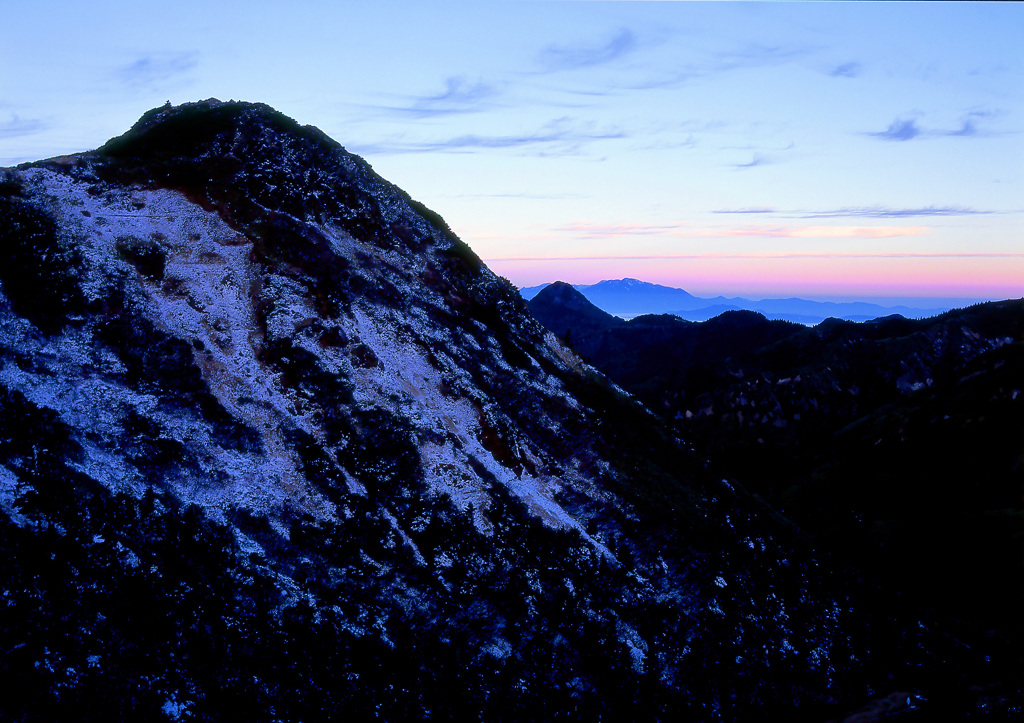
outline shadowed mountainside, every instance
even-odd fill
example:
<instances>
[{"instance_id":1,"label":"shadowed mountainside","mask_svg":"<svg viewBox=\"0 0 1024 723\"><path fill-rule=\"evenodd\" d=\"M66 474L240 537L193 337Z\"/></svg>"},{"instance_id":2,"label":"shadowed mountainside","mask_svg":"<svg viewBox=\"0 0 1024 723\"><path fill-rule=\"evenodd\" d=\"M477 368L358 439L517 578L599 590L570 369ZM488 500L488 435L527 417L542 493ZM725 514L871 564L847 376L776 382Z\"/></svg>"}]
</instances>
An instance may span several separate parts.
<instances>
[{"instance_id":1,"label":"shadowed mountainside","mask_svg":"<svg viewBox=\"0 0 1024 723\"><path fill-rule=\"evenodd\" d=\"M1023 663L1019 652L1024 635L1018 611L1024 600L1024 502L1024 300L983 304L919 321L893 316L865 324L831 319L811 329L768 320L749 312L740 324L732 311L700 324L667 317L641 317L572 338L578 352L666 418L676 431L712 460L715 469L786 515L817 547L862 570L882 588L897 592L903 605L919 611L952 637L986 652L992 665L976 674L988 681L984 689L1015 698ZM558 319L558 328L578 328L570 306L540 293L528 303L538 320ZM590 313L578 322L596 330Z\"/></svg>"},{"instance_id":2,"label":"shadowed mountainside","mask_svg":"<svg viewBox=\"0 0 1024 723\"><path fill-rule=\"evenodd\" d=\"M898 314L911 318L922 318L936 315L952 308L959 308L978 302L970 299L890 299L874 302L850 300L840 302L787 298L752 300L739 297L700 298L680 289L627 278L616 280L605 280L595 284L575 286L576 290L602 310L626 318L642 315L671 314L690 321L706 321L728 311L746 310L764 314L768 319L789 321L806 325L819 323L830 317L856 321L865 321L887 315ZM519 290L525 299L530 300L548 286L542 285Z\"/></svg>"}]
</instances>

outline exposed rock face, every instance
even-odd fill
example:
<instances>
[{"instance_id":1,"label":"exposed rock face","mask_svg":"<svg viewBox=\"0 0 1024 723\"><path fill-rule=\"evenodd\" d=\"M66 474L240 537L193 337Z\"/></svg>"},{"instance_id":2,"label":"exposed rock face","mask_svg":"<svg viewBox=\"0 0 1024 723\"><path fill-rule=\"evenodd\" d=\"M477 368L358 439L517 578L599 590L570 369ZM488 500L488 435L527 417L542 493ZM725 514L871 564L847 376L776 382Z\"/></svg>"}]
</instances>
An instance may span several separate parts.
<instances>
[{"instance_id":1,"label":"exposed rock face","mask_svg":"<svg viewBox=\"0 0 1024 723\"><path fill-rule=\"evenodd\" d=\"M875 620L851 599L850 581L835 580L750 498L705 473L704 460L664 431L656 418L586 365L534 320L511 285L493 275L439 219L314 128L302 127L264 106L210 101L148 112L132 130L96 151L7 169L0 184L0 408L0 501L5 512L0 550L12 562L5 579L4 670L20 692L0 705L14 720L54 719L82 710L164 719L333 720L342 711L357 719L598 717L719 719L753 715L768 706L809 711L858 701L900 673L889 668L921 643L900 621Z\"/></svg>"}]
</instances>

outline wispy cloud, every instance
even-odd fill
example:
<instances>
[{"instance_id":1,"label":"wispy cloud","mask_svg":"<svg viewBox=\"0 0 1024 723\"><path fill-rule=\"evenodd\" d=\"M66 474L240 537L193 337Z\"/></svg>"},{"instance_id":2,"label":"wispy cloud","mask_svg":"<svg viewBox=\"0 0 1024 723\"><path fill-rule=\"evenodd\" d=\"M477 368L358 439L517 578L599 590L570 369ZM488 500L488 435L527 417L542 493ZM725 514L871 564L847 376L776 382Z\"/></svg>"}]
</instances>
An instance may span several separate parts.
<instances>
[{"instance_id":1,"label":"wispy cloud","mask_svg":"<svg viewBox=\"0 0 1024 723\"><path fill-rule=\"evenodd\" d=\"M737 170L742 170L749 169L765 165L768 165L773 162L768 156L759 153L755 153L750 161L746 163L740 163L732 164L731 167Z\"/></svg>"},{"instance_id":2,"label":"wispy cloud","mask_svg":"<svg viewBox=\"0 0 1024 723\"><path fill-rule=\"evenodd\" d=\"M804 212L801 217L806 218L827 218L850 217L885 218L930 217L941 217L983 215L996 213L995 211L975 209L957 206L934 206L915 208L890 208L876 207L845 208L830 210Z\"/></svg>"},{"instance_id":3,"label":"wispy cloud","mask_svg":"<svg viewBox=\"0 0 1024 723\"><path fill-rule=\"evenodd\" d=\"M723 209L712 211L716 214L770 214L775 213L777 209L770 207L747 207L749 208L729 209Z\"/></svg>"},{"instance_id":4,"label":"wispy cloud","mask_svg":"<svg viewBox=\"0 0 1024 723\"><path fill-rule=\"evenodd\" d=\"M405 105L383 106L384 110L417 117L430 117L478 112L490 107L494 98L501 92L496 85L484 82L481 80L471 81L463 76L452 76L445 79L445 89L438 93L412 98Z\"/></svg>"},{"instance_id":5,"label":"wispy cloud","mask_svg":"<svg viewBox=\"0 0 1024 723\"><path fill-rule=\"evenodd\" d=\"M983 259L1024 258L1024 252L896 252L874 253L814 252L772 253L719 253L608 255L540 256L502 257L488 257L487 262L609 261L620 260L728 260L761 259L765 260L782 259Z\"/></svg>"},{"instance_id":6,"label":"wispy cloud","mask_svg":"<svg viewBox=\"0 0 1024 723\"><path fill-rule=\"evenodd\" d=\"M621 58L635 49L637 45L636 38L630 30L622 28L606 41L595 44L561 45L550 45L544 48L539 55L538 61L544 70L551 72L577 69L605 64Z\"/></svg>"},{"instance_id":7,"label":"wispy cloud","mask_svg":"<svg viewBox=\"0 0 1024 723\"><path fill-rule=\"evenodd\" d=\"M161 86L179 79L198 65L198 54L194 52L183 52L181 53L158 53L145 55L119 69L118 74L122 81L133 87L144 87Z\"/></svg>"},{"instance_id":8,"label":"wispy cloud","mask_svg":"<svg viewBox=\"0 0 1024 723\"><path fill-rule=\"evenodd\" d=\"M942 133L942 135L957 137L970 137L987 136L992 135L992 133L978 127L978 123L995 117L1000 114L994 111L986 110L972 110L962 119L960 128Z\"/></svg>"},{"instance_id":9,"label":"wispy cloud","mask_svg":"<svg viewBox=\"0 0 1024 723\"><path fill-rule=\"evenodd\" d=\"M782 211L772 208L724 209L712 211L716 214L771 214L783 217L800 218L842 218L849 217L882 218L933 217L945 217L995 214L999 211L977 209L960 206L934 206L911 208L897 208L878 206L867 206L820 210L796 210Z\"/></svg>"},{"instance_id":10,"label":"wispy cloud","mask_svg":"<svg viewBox=\"0 0 1024 723\"><path fill-rule=\"evenodd\" d=\"M742 70L781 65L805 56L810 52L808 48L801 46L773 46L749 45L742 47L716 53L698 62L684 64L650 74L646 77L623 86L630 90L645 90L668 89L681 86L693 81Z\"/></svg>"},{"instance_id":11,"label":"wispy cloud","mask_svg":"<svg viewBox=\"0 0 1024 723\"><path fill-rule=\"evenodd\" d=\"M784 146L778 145L752 144L720 146L719 151L728 152L731 158L750 158L746 161L738 161L722 164L726 167L739 171L743 171L759 167L776 164L782 161L786 153L796 148L795 143L791 142Z\"/></svg>"},{"instance_id":12,"label":"wispy cloud","mask_svg":"<svg viewBox=\"0 0 1024 723\"><path fill-rule=\"evenodd\" d=\"M697 137L692 134L682 137L660 137L649 135L638 134L636 141L630 146L633 150L650 152L653 151L659 152L670 151L680 149L691 149L696 148L699 144Z\"/></svg>"},{"instance_id":13,"label":"wispy cloud","mask_svg":"<svg viewBox=\"0 0 1024 723\"><path fill-rule=\"evenodd\" d=\"M654 235L691 238L853 238L867 239L921 236L931 229L921 226L879 226L871 227L849 226L747 226L734 228L700 227L688 224L602 224L576 223L556 230L570 233L582 238L605 238L642 235Z\"/></svg>"},{"instance_id":14,"label":"wispy cloud","mask_svg":"<svg viewBox=\"0 0 1024 723\"><path fill-rule=\"evenodd\" d=\"M634 223L606 224L597 224L586 222L576 222L554 230L574 234L581 237L592 238L641 235L661 235L665 234L678 235L687 230L692 230L692 226L683 224L656 224Z\"/></svg>"},{"instance_id":15,"label":"wispy cloud","mask_svg":"<svg viewBox=\"0 0 1024 723\"><path fill-rule=\"evenodd\" d=\"M722 235L735 236L750 236L776 238L862 238L866 239L887 238L923 235L929 231L929 227L915 226L890 226L868 227L844 226L808 226L806 227L769 227L749 229L737 229L729 231Z\"/></svg>"},{"instance_id":16,"label":"wispy cloud","mask_svg":"<svg viewBox=\"0 0 1024 723\"><path fill-rule=\"evenodd\" d=\"M537 200L561 200L591 198L587 194L577 193L542 193L521 192L517 193L467 193L451 194L450 197L467 198L507 198Z\"/></svg>"},{"instance_id":17,"label":"wispy cloud","mask_svg":"<svg viewBox=\"0 0 1024 723\"><path fill-rule=\"evenodd\" d=\"M353 149L362 154L389 154L435 152L472 152L482 150L521 148L533 148L552 155L566 155L578 153L585 144L596 141L626 138L626 132L616 128L597 128L590 124L578 124L573 119L562 118L554 120L537 130L529 133L500 135L466 134L439 140L382 142L358 145L353 145Z\"/></svg>"},{"instance_id":18,"label":"wispy cloud","mask_svg":"<svg viewBox=\"0 0 1024 723\"><path fill-rule=\"evenodd\" d=\"M947 132L946 135L953 136L960 136L964 137L973 136L977 136L979 132L975 122L971 119L965 119L959 129Z\"/></svg>"},{"instance_id":19,"label":"wispy cloud","mask_svg":"<svg viewBox=\"0 0 1024 723\"><path fill-rule=\"evenodd\" d=\"M750 44L742 47L718 53L716 57L719 67L726 68L745 68L753 66L772 65L797 58L806 53L807 49L801 46L791 45L768 45Z\"/></svg>"},{"instance_id":20,"label":"wispy cloud","mask_svg":"<svg viewBox=\"0 0 1024 723\"><path fill-rule=\"evenodd\" d=\"M923 128L913 119L895 119L886 130L879 132L867 132L866 135L888 141L906 141L918 138L933 137L959 137L963 138L988 137L999 134L980 127L979 123L995 117L1000 114L994 111L984 110L972 110L963 117L959 127L951 130L945 129Z\"/></svg>"},{"instance_id":21,"label":"wispy cloud","mask_svg":"<svg viewBox=\"0 0 1024 723\"><path fill-rule=\"evenodd\" d=\"M888 141L906 141L911 140L920 136L922 132L915 120L911 119L907 120L899 119L895 119L885 131L877 132L869 132L867 135L882 139Z\"/></svg>"},{"instance_id":22,"label":"wispy cloud","mask_svg":"<svg viewBox=\"0 0 1024 723\"><path fill-rule=\"evenodd\" d=\"M862 64L858 62L848 62L835 67L830 71L829 75L833 77L848 78L854 78L858 77L862 74L863 70Z\"/></svg>"},{"instance_id":23,"label":"wispy cloud","mask_svg":"<svg viewBox=\"0 0 1024 723\"><path fill-rule=\"evenodd\" d=\"M47 129L48 125L39 119L30 118L24 119L16 114L12 114L7 122L0 122L0 137L9 138L29 135L41 132Z\"/></svg>"}]
</instances>

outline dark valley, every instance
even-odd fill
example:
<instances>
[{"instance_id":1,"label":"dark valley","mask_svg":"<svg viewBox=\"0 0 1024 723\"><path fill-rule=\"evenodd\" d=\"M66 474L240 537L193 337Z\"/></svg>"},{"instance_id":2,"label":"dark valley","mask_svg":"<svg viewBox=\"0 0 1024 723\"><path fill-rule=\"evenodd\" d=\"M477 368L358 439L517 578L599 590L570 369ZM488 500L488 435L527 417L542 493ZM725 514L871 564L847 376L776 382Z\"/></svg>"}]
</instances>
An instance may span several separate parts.
<instances>
[{"instance_id":1,"label":"dark valley","mask_svg":"<svg viewBox=\"0 0 1024 723\"><path fill-rule=\"evenodd\" d=\"M599 310L569 284L555 283L542 290L528 303L535 316L574 347L579 354L660 414L674 433L706 452L717 471L779 513L818 550L854 566L963 645L986 651L990 689L1018 697L1024 633L1018 612L1024 592L1024 300L984 303L918 321L895 316L860 324L832 318L812 328L746 311L729 311L700 324L669 315L645 315L626 321Z\"/></svg>"}]
</instances>

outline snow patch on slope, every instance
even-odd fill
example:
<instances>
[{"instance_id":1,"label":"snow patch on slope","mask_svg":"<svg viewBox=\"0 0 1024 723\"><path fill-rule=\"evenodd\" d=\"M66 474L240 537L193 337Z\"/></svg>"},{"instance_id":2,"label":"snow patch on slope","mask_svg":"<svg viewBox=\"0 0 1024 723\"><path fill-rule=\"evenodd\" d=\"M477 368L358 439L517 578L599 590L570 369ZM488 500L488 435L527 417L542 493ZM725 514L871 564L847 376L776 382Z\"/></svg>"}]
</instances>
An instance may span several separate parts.
<instances>
[{"instance_id":1,"label":"snow patch on slope","mask_svg":"<svg viewBox=\"0 0 1024 723\"><path fill-rule=\"evenodd\" d=\"M230 451L213 442L207 423L179 409L175 414L157 411L155 399L90 378L85 359L81 358L90 345L71 331L51 342L57 362L52 376L23 372L7 364L0 371L0 379L38 405L55 410L69 426L81 429L113 429L129 409L160 421L167 436L201 451L203 472L224 482L218 485L196 483L179 488L184 500L220 510L238 504L266 514L290 502L319 517L333 517L332 505L308 485L282 433L290 424L316 436L310 413L300 414L271 371L257 359L253 294L262 280L260 270L250 259L251 243L211 212L205 211L178 192L164 189L90 194L87 185L46 169L30 169L24 173L27 183L41 185L63 227L74 229L87 268L83 288L93 300L102 298L112 284L111 268L136 276L142 303L161 329L192 344L195 361L214 396L235 419L258 433L264 449L254 452ZM117 242L126 238L154 240L167 252L163 282L145 278L118 256ZM142 479L115 454L116 440L104 440L108 452L90 447L82 471L106 483L131 487Z\"/></svg>"},{"instance_id":2,"label":"snow patch on slope","mask_svg":"<svg viewBox=\"0 0 1024 723\"><path fill-rule=\"evenodd\" d=\"M310 304L308 288L252 259L253 243L222 220L174 190L136 188L104 190L47 168L31 168L22 176L43 199L84 256L83 290L91 300L103 300L113 288L124 287L131 303L168 335L187 342L208 389L228 414L259 437L259 449L227 449L214 441L210 423L186 409L163 410L156 397L117 387L109 379L121 361L103 347L69 330L49 341L56 368L45 374L7 364L0 369L0 380L24 392L35 404L55 410L72 428L115 430L133 412L159 423L161 434L191 450L198 462L190 478L171 480L183 500L221 511L236 505L270 515L289 504L322 519L335 517L334 506L312 487L286 435L296 429L323 443L322 410L314 399L285 384L281 372L260 358L268 343L287 340L313 354L323 370L351 379L356 406L387 409L412 422L425 479L432 492L448 495L461 508L488 509L495 484L506 488L550 526L575 529L603 552L607 552L556 499L564 485L605 497L571 460L550 460L483 394L474 378L514 378L579 414L585 411L526 349L522 369L507 363L489 328L472 318L464 329L439 324L429 309L450 303L436 291L410 281L424 272L426 254L356 243L348 233L336 226L292 219L326 242L371 284L379 273L396 284L398 294L418 301L401 311L356 300L345 316L328 320ZM109 436L84 442L83 472L112 486L140 491L147 480L123 456ZM123 257L125 241L158 247L164 255L162 275L147 276ZM351 341L342 349L315 343L313 335L299 332L310 324L336 329ZM12 349L34 332L30 325L11 319L5 340ZM549 336L546 353L573 367L577 362ZM377 363L355 364L351 350L359 344L368 347ZM486 517L477 514L477 525L486 532ZM351 477L350 490L359 493L361 485ZM540 411L552 431L559 425Z\"/></svg>"},{"instance_id":3,"label":"snow patch on slope","mask_svg":"<svg viewBox=\"0 0 1024 723\"><path fill-rule=\"evenodd\" d=\"M554 497L561 487L559 479L550 476L540 477L523 470L516 471L500 463L481 441L483 409L466 398L448 396L445 391L452 383L427 357L423 347L410 340L398 339L391 325L379 324L364 311L353 309L353 333L372 349L381 364L356 372L357 401L372 405L388 405L403 413L414 422L422 437L428 440L441 437L445 442L420 441L420 453L427 484L436 492L447 494L463 510L471 504L478 510L487 510L490 502L489 488L493 482L480 476L475 468L481 465L493 479L524 501L531 511L549 525L576 529L586 538L590 539L577 520L555 501ZM477 524L485 532L482 518L477 517ZM565 476L577 476L568 470L564 470ZM603 550L603 546L591 539L594 544Z\"/></svg>"}]
</instances>

